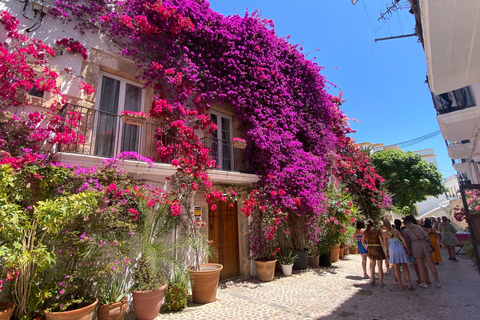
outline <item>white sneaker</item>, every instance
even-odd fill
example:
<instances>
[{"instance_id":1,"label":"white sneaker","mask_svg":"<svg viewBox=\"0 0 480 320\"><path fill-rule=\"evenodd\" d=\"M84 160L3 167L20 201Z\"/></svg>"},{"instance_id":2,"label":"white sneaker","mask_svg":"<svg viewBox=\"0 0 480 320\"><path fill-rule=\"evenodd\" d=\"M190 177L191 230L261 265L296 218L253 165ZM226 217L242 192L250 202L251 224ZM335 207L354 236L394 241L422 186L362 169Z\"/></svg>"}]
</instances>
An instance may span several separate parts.
<instances>
[{"instance_id":1,"label":"white sneaker","mask_svg":"<svg viewBox=\"0 0 480 320\"><path fill-rule=\"evenodd\" d=\"M436 287L440 287L438 288L442 287L440 283L438 282L436 282Z\"/></svg>"},{"instance_id":2,"label":"white sneaker","mask_svg":"<svg viewBox=\"0 0 480 320\"><path fill-rule=\"evenodd\" d=\"M419 284L419 286L425 288L429 288L428 284L424 283L420 283L422 284Z\"/></svg>"}]
</instances>

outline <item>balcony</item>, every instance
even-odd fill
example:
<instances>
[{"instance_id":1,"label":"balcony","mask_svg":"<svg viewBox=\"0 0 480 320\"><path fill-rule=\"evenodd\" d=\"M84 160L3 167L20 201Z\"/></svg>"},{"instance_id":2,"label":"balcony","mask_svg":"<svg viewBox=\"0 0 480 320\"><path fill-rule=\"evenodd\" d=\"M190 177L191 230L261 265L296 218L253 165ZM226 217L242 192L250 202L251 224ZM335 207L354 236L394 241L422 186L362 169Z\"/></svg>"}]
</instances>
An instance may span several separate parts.
<instances>
[{"instance_id":1,"label":"balcony","mask_svg":"<svg viewBox=\"0 0 480 320\"><path fill-rule=\"evenodd\" d=\"M474 104L472 101L468 87L463 88L441 94L436 96L432 91L432 97L435 109L437 110L437 115L444 114L460 110L474 106Z\"/></svg>"},{"instance_id":2,"label":"balcony","mask_svg":"<svg viewBox=\"0 0 480 320\"><path fill-rule=\"evenodd\" d=\"M464 158L462 159L452 159L452 165L457 172L469 172L470 170L470 163L469 159Z\"/></svg>"},{"instance_id":3,"label":"balcony","mask_svg":"<svg viewBox=\"0 0 480 320\"><path fill-rule=\"evenodd\" d=\"M459 141L450 143L447 142L447 148L448 154L450 158L455 159L469 158L471 154L473 146L470 140L461 140L463 141Z\"/></svg>"},{"instance_id":4,"label":"balcony","mask_svg":"<svg viewBox=\"0 0 480 320\"><path fill-rule=\"evenodd\" d=\"M91 160L81 160L85 165L98 163L97 158L111 158L125 151L134 151L152 160L156 163L170 166L172 157L160 157L155 150L159 136L156 131L162 126L152 122L147 122L142 126L123 123L120 115L71 104L66 104L62 110L62 115L64 119L70 114L80 114L82 118L77 129L77 134L83 136L84 140L77 139L75 143L62 144L58 145L58 152L64 156L68 154L77 155L75 159L85 158ZM245 150L233 148L231 142L204 136L201 140L204 146L210 150L212 156L220 167L216 171L225 171L252 174L249 163L245 156ZM168 145L168 140L163 142Z\"/></svg>"}]
</instances>

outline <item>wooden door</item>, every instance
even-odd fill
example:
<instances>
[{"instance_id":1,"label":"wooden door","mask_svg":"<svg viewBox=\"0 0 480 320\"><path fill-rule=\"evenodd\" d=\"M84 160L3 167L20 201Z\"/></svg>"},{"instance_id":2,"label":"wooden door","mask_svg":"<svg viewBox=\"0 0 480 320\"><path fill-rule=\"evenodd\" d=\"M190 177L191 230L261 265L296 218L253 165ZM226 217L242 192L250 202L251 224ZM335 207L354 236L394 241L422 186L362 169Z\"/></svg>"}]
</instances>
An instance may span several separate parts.
<instances>
[{"instance_id":1,"label":"wooden door","mask_svg":"<svg viewBox=\"0 0 480 320\"><path fill-rule=\"evenodd\" d=\"M223 265L223 269L219 279L227 279L239 275L239 252L238 229L237 204L229 202L216 202L217 209L214 211L209 210L209 240L213 240L213 245L217 251L217 255L216 259L210 259L211 262L219 263Z\"/></svg>"}]
</instances>

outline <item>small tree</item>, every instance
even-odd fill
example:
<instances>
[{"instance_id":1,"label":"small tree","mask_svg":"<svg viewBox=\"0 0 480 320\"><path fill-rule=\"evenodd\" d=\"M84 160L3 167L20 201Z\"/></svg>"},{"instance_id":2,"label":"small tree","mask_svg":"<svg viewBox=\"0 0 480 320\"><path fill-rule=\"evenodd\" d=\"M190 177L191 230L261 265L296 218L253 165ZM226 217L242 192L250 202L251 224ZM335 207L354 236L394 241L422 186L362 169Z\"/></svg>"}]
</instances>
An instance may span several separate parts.
<instances>
[{"instance_id":1,"label":"small tree","mask_svg":"<svg viewBox=\"0 0 480 320\"><path fill-rule=\"evenodd\" d=\"M420 155L409 152L404 153L397 150L390 149L385 151L378 152L372 155L372 163L377 172L386 180L384 185L392 195L392 201L394 206L398 207L399 211L406 214L410 212L416 202L424 201L428 195L437 197L447 191L443 183L442 176L434 164L427 163L421 159Z\"/></svg>"}]
</instances>

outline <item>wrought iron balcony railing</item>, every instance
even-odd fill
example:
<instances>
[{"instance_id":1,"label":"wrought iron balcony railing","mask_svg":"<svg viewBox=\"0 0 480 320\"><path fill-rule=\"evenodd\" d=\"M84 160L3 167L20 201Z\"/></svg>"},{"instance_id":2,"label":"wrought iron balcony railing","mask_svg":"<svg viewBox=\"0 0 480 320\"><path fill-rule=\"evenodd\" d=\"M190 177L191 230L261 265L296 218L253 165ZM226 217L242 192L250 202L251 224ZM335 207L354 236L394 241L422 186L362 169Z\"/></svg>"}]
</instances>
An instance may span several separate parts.
<instances>
[{"instance_id":1,"label":"wrought iron balcony railing","mask_svg":"<svg viewBox=\"0 0 480 320\"><path fill-rule=\"evenodd\" d=\"M76 130L78 137L75 142L59 145L58 152L81 154L106 158L111 158L124 151L133 151L151 159L157 163L171 163L172 157L160 157L157 152L157 144L159 137L157 129L162 128L160 124L147 121L142 127L122 122L121 115L67 103L62 110L64 121L71 119L74 114L82 116ZM209 149L220 170L227 171L235 171L245 173L251 173L250 166L245 156L245 150L233 148L231 142L210 137L205 137L200 140L204 146ZM162 137L164 144L168 145L166 138Z\"/></svg>"}]
</instances>

